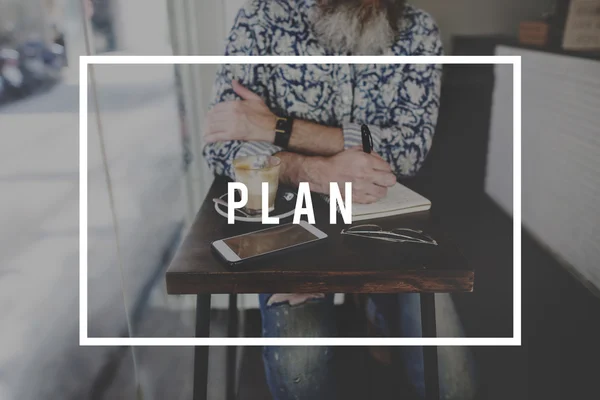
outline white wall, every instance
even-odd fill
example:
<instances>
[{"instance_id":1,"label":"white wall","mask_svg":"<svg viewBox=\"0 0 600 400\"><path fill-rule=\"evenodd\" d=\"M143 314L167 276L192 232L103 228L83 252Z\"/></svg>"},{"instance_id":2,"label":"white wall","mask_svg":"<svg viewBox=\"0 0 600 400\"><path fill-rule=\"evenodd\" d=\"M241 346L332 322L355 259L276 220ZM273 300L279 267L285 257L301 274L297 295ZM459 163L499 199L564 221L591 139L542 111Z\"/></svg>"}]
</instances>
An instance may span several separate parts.
<instances>
[{"instance_id":1,"label":"white wall","mask_svg":"<svg viewBox=\"0 0 600 400\"><path fill-rule=\"evenodd\" d=\"M547 11L555 0L454 0L450 1L430 0L412 0L408 2L415 6L423 9L433 15L442 32L446 53L451 53L450 43L452 35L477 34L507 34L516 36L518 32L519 21L539 17L543 12Z\"/></svg>"},{"instance_id":2,"label":"white wall","mask_svg":"<svg viewBox=\"0 0 600 400\"><path fill-rule=\"evenodd\" d=\"M501 46L496 53L500 55L522 55L522 224L542 243L573 269L583 282L600 289L600 112L600 62L578 58ZM508 212L512 213L511 203L512 190L508 189L512 183L511 151L512 122L508 105L512 104L512 92L506 88L512 85L511 73L498 73L496 77L492 123L490 134L486 183L486 192Z\"/></svg>"},{"instance_id":3,"label":"white wall","mask_svg":"<svg viewBox=\"0 0 600 400\"><path fill-rule=\"evenodd\" d=\"M513 210L513 129L512 123L513 119L513 76L512 65L496 65L494 69L496 83L492 100L492 111L490 126L485 185L486 192L506 211L512 216Z\"/></svg>"}]
</instances>

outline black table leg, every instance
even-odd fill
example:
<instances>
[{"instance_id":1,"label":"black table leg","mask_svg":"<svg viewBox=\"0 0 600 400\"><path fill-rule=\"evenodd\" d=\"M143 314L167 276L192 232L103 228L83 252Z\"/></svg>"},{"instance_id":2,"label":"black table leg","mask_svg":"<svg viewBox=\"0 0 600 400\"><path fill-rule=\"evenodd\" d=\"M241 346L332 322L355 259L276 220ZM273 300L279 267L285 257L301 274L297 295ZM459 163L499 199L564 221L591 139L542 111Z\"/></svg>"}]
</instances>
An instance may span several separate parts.
<instances>
[{"instance_id":1,"label":"black table leg","mask_svg":"<svg viewBox=\"0 0 600 400\"><path fill-rule=\"evenodd\" d=\"M194 377L193 400L207 400L208 368L208 356L209 346L196 346L194 353ZM210 312L211 294L197 294L196 315L196 322L195 337L209 337L210 321Z\"/></svg>"},{"instance_id":2,"label":"black table leg","mask_svg":"<svg viewBox=\"0 0 600 400\"><path fill-rule=\"evenodd\" d=\"M437 346L423 346L424 368L425 388L427 400L439 400L439 382L438 363ZM420 293L422 337L436 337L435 298L435 293Z\"/></svg>"},{"instance_id":3,"label":"black table leg","mask_svg":"<svg viewBox=\"0 0 600 400\"><path fill-rule=\"evenodd\" d=\"M236 365L237 367L236 352L237 348L234 346L227 346L226 375L226 400L235 400L237 396L236 375ZM236 337L238 333L238 319L237 296L236 294L229 294L228 319L228 337Z\"/></svg>"}]
</instances>

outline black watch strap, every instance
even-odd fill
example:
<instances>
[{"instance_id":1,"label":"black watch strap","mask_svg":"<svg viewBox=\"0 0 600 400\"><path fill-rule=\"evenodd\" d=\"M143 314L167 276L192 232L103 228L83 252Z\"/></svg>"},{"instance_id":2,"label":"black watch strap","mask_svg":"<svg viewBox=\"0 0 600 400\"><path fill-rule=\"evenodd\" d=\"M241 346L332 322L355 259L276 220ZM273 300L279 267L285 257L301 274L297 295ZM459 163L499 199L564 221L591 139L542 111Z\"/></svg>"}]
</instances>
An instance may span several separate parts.
<instances>
[{"instance_id":1,"label":"black watch strap","mask_svg":"<svg viewBox=\"0 0 600 400\"><path fill-rule=\"evenodd\" d=\"M275 137L274 144L278 146L283 148L287 148L289 143L292 131L293 123L293 119L288 117L279 117L276 122L275 131Z\"/></svg>"}]
</instances>

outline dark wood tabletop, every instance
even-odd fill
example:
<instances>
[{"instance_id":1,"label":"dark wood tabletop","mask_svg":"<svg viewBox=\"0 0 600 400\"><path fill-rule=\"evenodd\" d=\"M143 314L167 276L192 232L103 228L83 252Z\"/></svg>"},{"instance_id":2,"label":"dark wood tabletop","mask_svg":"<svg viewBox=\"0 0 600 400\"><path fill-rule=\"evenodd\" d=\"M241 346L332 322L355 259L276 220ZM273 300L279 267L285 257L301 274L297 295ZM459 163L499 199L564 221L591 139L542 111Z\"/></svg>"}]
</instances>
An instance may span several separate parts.
<instances>
[{"instance_id":1,"label":"dark wood tabletop","mask_svg":"<svg viewBox=\"0 0 600 400\"><path fill-rule=\"evenodd\" d=\"M177 251L166 274L167 290L169 294L233 293L384 293L407 292L466 292L474 290L474 271L449 237L445 236L431 217L429 211L368 221L355 221L353 225L375 223L385 229L406 228L420 229L429 234L438 242L438 246L415 244L400 244L345 236L339 233L345 226L340 216L337 225L329 224L329 205L318 195L313 193L313 203L317 227L328 234L328 238L314 245L275 256L256 265L232 268L218 260L212 252L210 246L212 241L265 228L261 223L237 222L233 225L227 224L227 220L216 212L212 199L227 192L227 180L217 177L183 242ZM292 217L279 221L283 223L291 222Z\"/></svg>"}]
</instances>

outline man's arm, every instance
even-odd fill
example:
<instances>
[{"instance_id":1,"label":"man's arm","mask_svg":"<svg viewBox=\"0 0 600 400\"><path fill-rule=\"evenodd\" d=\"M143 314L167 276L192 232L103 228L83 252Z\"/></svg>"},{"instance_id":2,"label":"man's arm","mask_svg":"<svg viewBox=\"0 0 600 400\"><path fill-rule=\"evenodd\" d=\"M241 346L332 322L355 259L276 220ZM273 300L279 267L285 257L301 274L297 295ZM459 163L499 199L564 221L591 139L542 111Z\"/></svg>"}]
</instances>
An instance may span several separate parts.
<instances>
[{"instance_id":1,"label":"man's arm","mask_svg":"<svg viewBox=\"0 0 600 400\"><path fill-rule=\"evenodd\" d=\"M385 126L367 120L373 139L374 151L382 156L392 167L397 176L414 176L422 166L432 144L439 111L442 69L441 65L408 64L395 66L402 75L402 83L394 87L394 84L380 85L380 90L390 90L390 96L384 96L392 99L386 106L391 119L390 123ZM434 20L429 14L419 11L415 18L414 28L411 32L410 48L406 48L406 38L396 44L393 49L396 55L443 55L443 47L440 32ZM361 123L344 123L342 127L344 148L361 145Z\"/></svg>"},{"instance_id":2,"label":"man's arm","mask_svg":"<svg viewBox=\"0 0 600 400\"><path fill-rule=\"evenodd\" d=\"M429 65L411 64L397 67L402 70L403 84L398 86L394 83L389 83L380 89L389 91L391 100L388 105L392 120L384 127L375 123L368 124L373 137L374 151L379 154L392 166L395 173L400 176L412 176L420 169L431 146L438 115L442 71L440 65ZM244 100L240 102L227 102L220 105L222 113L220 117L213 115L208 117L214 120L214 129L207 131L206 141L214 141L236 139L251 143L260 154L272 154L281 149L273 144L275 136L274 130L276 117L267 107L261 97L241 85L234 84L234 91ZM330 127L295 119L288 147L290 151L312 155L332 155L361 144L361 123L344 123L341 128ZM419 27L413 34L414 40L419 44L412 50L414 55L442 55L442 43L438 29L430 16L426 15L421 18Z\"/></svg>"},{"instance_id":3,"label":"man's arm","mask_svg":"<svg viewBox=\"0 0 600 400\"><path fill-rule=\"evenodd\" d=\"M303 120L294 120L288 148L293 151L308 154L322 155L326 156L330 155L334 155L344 150L344 138L342 129L337 127L330 127Z\"/></svg>"},{"instance_id":4,"label":"man's arm","mask_svg":"<svg viewBox=\"0 0 600 400\"><path fill-rule=\"evenodd\" d=\"M412 176L420 169L432 144L438 117L442 70L440 65L407 65L403 69L406 87L393 88L396 92L393 103L389 106L392 117L389 125L383 126L368 123L373 139L374 152L380 155L392 166L397 176ZM341 128L331 127L295 119L288 147L290 151L314 155L336 155L342 150L362 145L361 123L344 123ZM273 127L265 131L269 133L263 137L264 141L272 143L274 139ZM441 41L437 51L441 53Z\"/></svg>"},{"instance_id":5,"label":"man's arm","mask_svg":"<svg viewBox=\"0 0 600 400\"><path fill-rule=\"evenodd\" d=\"M247 100L227 102L215 105L209 114L205 131L210 133L204 138L209 142L205 148L205 155L207 150L212 151L215 147L210 144L221 146L233 143L230 151L215 155L212 159L222 160L222 164L228 167L228 176L233 177L231 162L238 156L257 154L276 155L281 159L280 181L296 186L301 182L309 182L311 190L322 193L329 193L330 182L336 182L342 188L346 182L352 182L353 200L359 203L371 203L386 195L387 188L395 184L396 180L389 164L376 154L366 154L359 148L347 149L331 156L309 155L285 151L265 141L258 141L267 131L256 127L274 125L275 119L259 96L249 93L255 98L248 98L237 81L233 81L233 87L237 95L246 96ZM239 137L243 142L234 142L226 140L231 130L239 132ZM272 131L270 140L274 139ZM301 129L306 127L300 125Z\"/></svg>"},{"instance_id":6,"label":"man's arm","mask_svg":"<svg viewBox=\"0 0 600 400\"><path fill-rule=\"evenodd\" d=\"M275 140L275 128L277 116L270 110L261 96L248 89L234 79L231 83L232 90L244 101L224 101L214 106L207 115L207 122L205 130L205 140L209 143L224 141L233 139L248 142L262 142L254 147L263 149L262 153L270 151L272 153L279 151L278 147L273 144ZM313 155L334 155L344 150L344 140L342 129L337 127L330 127L303 120L294 120L288 150L295 152Z\"/></svg>"},{"instance_id":7,"label":"man's arm","mask_svg":"<svg viewBox=\"0 0 600 400\"><path fill-rule=\"evenodd\" d=\"M325 187L326 178L324 172L324 168L326 161L324 157L318 156L309 156L297 153L282 151L274 155L281 159L280 176L280 182L293 186L297 186L301 182L309 182L312 191L323 193L328 193L328 185Z\"/></svg>"},{"instance_id":8,"label":"man's arm","mask_svg":"<svg viewBox=\"0 0 600 400\"><path fill-rule=\"evenodd\" d=\"M238 13L228 38L225 50L225 55L264 55L270 44L272 32L260 17L266 12L262 9L269 3L262 1L247 1ZM218 68L212 99L209 106L209 110L223 102L239 100L239 96L233 90L232 82L237 79L242 81L261 96L267 96L266 79L263 66L257 65L241 65L221 64ZM211 170L218 175L224 175L234 178L232 163L236 157L255 154L272 154L282 148L264 148L260 142L253 142L234 139L229 139L221 141L205 141L203 155Z\"/></svg>"},{"instance_id":9,"label":"man's arm","mask_svg":"<svg viewBox=\"0 0 600 400\"><path fill-rule=\"evenodd\" d=\"M355 203L372 203L385 196L387 192L387 187L393 186L396 182L396 178L389 165L380 157L375 154L368 154L357 148L353 148L328 157L322 156L310 156L297 153L281 152L274 154L281 159L280 182L296 186L301 182L309 182L311 191L329 194L330 183L337 183L342 192L346 182L352 182L352 198Z\"/></svg>"},{"instance_id":10,"label":"man's arm","mask_svg":"<svg viewBox=\"0 0 600 400\"><path fill-rule=\"evenodd\" d=\"M409 65L404 67L405 87L396 87L386 88L396 92L390 107L390 112L393 116L390 126L369 125L373 140L374 151L382 156L393 168L397 175L410 176L416 173L424 161L432 142L438 115L441 80L441 67L437 65ZM241 97L243 101L226 101L215 106L207 116L206 141L212 143L234 139L249 143L255 153L264 154L272 154L282 149L274 145L275 137L275 127L277 116L271 112L261 96L249 90L237 82L233 82L232 87L236 94ZM362 141L360 123L344 123L342 128L330 127L303 120L295 120L288 145L290 151L306 154L328 156L338 154L343 150L360 145Z\"/></svg>"}]
</instances>

